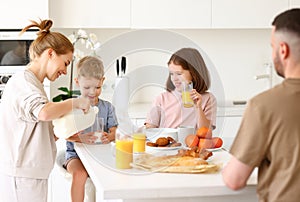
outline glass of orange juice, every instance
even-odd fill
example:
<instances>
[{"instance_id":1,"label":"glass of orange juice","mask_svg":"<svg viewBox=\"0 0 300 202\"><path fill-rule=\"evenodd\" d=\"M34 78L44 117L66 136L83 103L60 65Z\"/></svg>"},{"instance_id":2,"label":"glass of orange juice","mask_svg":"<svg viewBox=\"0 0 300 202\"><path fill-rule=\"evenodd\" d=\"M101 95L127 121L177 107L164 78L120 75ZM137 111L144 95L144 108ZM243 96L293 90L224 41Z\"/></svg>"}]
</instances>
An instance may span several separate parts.
<instances>
[{"instance_id":1,"label":"glass of orange juice","mask_svg":"<svg viewBox=\"0 0 300 202\"><path fill-rule=\"evenodd\" d=\"M194 104L192 99L190 95L190 92L193 88L193 84L190 80L190 82L183 81L182 84L182 100L184 107L189 108L189 107L193 107L193 103Z\"/></svg>"},{"instance_id":2,"label":"glass of orange juice","mask_svg":"<svg viewBox=\"0 0 300 202\"><path fill-rule=\"evenodd\" d=\"M116 150L115 156L116 158L116 168L121 169L127 169L131 168L130 162L131 164L133 161L133 140L131 136L130 135L118 134L120 133L116 134L115 146Z\"/></svg>"},{"instance_id":3,"label":"glass of orange juice","mask_svg":"<svg viewBox=\"0 0 300 202\"><path fill-rule=\"evenodd\" d=\"M145 152L146 136L144 133L136 133L134 134L133 135L133 153L141 153Z\"/></svg>"}]
</instances>

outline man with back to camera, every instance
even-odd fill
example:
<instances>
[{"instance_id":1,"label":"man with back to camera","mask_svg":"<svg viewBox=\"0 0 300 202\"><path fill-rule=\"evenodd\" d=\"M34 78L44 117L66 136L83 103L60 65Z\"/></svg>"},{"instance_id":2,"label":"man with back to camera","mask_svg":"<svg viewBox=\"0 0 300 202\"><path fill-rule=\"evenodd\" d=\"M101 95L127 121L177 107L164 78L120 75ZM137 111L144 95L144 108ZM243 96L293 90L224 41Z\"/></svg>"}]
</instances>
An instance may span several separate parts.
<instances>
[{"instance_id":1,"label":"man with back to camera","mask_svg":"<svg viewBox=\"0 0 300 202\"><path fill-rule=\"evenodd\" d=\"M300 197L300 111L299 105L300 101L300 8L288 10L276 16L272 24L273 26L271 36L272 56L275 69L278 75L284 78L282 83L256 96L249 101L236 137L230 150L232 157L222 171L223 179L226 185L233 190L237 190L245 187L248 179L255 167L258 167L258 179L257 190L259 201L286 202L299 201Z\"/></svg>"}]
</instances>

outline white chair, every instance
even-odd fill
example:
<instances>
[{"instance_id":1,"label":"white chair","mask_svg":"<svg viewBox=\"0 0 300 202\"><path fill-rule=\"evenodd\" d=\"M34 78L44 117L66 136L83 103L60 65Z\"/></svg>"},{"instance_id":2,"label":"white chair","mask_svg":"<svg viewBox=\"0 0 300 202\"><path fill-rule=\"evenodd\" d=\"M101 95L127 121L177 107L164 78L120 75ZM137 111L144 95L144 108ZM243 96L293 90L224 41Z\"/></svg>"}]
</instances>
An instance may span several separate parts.
<instances>
[{"instance_id":1,"label":"white chair","mask_svg":"<svg viewBox=\"0 0 300 202\"><path fill-rule=\"evenodd\" d=\"M56 165L58 168L63 177L67 180L70 181L72 180L72 177L70 173L63 167L63 163L65 162L65 150L62 150L57 153L56 161ZM88 178L85 185L85 195L84 202L95 202L95 188L93 183L90 178Z\"/></svg>"}]
</instances>

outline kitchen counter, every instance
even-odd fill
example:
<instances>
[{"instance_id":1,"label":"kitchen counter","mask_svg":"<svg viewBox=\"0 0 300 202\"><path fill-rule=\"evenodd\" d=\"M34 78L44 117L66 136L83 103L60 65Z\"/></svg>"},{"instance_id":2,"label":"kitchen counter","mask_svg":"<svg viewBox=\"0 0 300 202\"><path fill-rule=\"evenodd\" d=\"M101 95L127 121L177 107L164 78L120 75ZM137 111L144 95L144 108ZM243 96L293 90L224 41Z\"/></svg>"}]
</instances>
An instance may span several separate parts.
<instances>
[{"instance_id":1,"label":"kitchen counter","mask_svg":"<svg viewBox=\"0 0 300 202\"><path fill-rule=\"evenodd\" d=\"M223 107L219 106L217 109L217 117L239 117L243 116L243 114L245 110L246 105L234 105L232 106L221 106Z\"/></svg>"},{"instance_id":2,"label":"kitchen counter","mask_svg":"<svg viewBox=\"0 0 300 202\"><path fill-rule=\"evenodd\" d=\"M249 179L246 188L240 191L232 191L225 186L220 172L212 174L181 174L159 173L153 173L136 169L119 170L115 168L115 159L112 154L111 145L87 145L80 143L76 143L75 148L90 176L96 188L96 197L97 201L122 199L124 201L154 201L181 201L185 200L192 201L208 201L212 202L217 201L257 201L256 194L257 173L255 171ZM228 152L221 150L217 150L209 160L214 163L223 164L229 160L230 156Z\"/></svg>"},{"instance_id":3,"label":"kitchen counter","mask_svg":"<svg viewBox=\"0 0 300 202\"><path fill-rule=\"evenodd\" d=\"M129 105L128 113L130 118L133 119L145 119L147 115L147 114L151 107L151 103L135 103ZM228 106L218 106L217 109L217 117L231 117L242 116L244 112L246 105L232 105Z\"/></svg>"}]
</instances>

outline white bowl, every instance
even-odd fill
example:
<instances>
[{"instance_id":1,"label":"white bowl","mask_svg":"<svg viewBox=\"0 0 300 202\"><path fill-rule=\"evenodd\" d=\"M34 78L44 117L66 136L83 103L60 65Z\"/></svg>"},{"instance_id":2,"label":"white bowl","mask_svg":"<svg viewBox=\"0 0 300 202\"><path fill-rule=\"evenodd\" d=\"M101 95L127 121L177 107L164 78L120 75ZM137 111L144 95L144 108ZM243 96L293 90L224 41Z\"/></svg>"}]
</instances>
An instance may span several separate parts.
<instances>
[{"instance_id":1,"label":"white bowl","mask_svg":"<svg viewBox=\"0 0 300 202\"><path fill-rule=\"evenodd\" d=\"M155 142L159 137L171 137L175 140L177 141L178 140L177 129L169 128L148 128L150 129L145 129L146 136L151 142Z\"/></svg>"}]
</instances>

